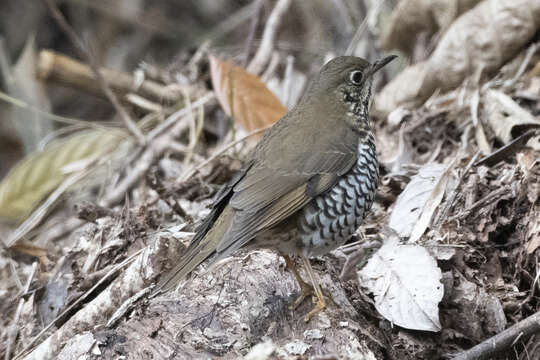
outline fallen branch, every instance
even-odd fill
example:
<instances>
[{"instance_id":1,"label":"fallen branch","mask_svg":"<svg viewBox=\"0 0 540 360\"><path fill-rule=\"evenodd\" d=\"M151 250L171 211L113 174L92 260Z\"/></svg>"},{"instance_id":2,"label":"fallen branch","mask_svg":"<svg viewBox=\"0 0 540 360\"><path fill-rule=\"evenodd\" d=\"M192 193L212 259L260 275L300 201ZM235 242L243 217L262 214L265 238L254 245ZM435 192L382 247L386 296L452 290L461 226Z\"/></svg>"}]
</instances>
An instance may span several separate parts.
<instances>
[{"instance_id":1,"label":"fallen branch","mask_svg":"<svg viewBox=\"0 0 540 360\"><path fill-rule=\"evenodd\" d=\"M80 90L95 95L103 97L104 95L101 85L97 82L95 74L90 66L65 55L49 50L42 50L39 55L37 63L37 75L40 80L53 82ZM128 73L104 68L98 70L114 92L121 96L131 92L153 100L169 102L176 102L182 98L182 94L178 88L162 85L154 81L143 79L141 82L132 75Z\"/></svg>"},{"instance_id":2,"label":"fallen branch","mask_svg":"<svg viewBox=\"0 0 540 360\"><path fill-rule=\"evenodd\" d=\"M518 339L526 338L531 335L537 332L540 332L540 311L534 314L498 334L463 352L452 358L454 360L467 360L491 358L496 355L507 349L508 347L513 346Z\"/></svg>"}]
</instances>

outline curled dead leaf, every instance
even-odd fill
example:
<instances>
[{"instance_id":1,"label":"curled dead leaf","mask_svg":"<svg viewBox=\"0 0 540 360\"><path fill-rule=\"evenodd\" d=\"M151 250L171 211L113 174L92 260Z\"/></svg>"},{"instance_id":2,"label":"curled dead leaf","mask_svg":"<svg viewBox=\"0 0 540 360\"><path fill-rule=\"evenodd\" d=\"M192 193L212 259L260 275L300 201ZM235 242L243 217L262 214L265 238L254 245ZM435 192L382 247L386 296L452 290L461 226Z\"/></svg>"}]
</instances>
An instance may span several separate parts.
<instances>
[{"instance_id":1,"label":"curled dead leaf","mask_svg":"<svg viewBox=\"0 0 540 360\"><path fill-rule=\"evenodd\" d=\"M441 39L433 53L427 61L413 65L384 87L375 100L374 107L378 113L387 114L400 105L423 102L432 95L436 88L445 91L456 88L465 78L474 74L479 71L486 73L493 72L519 51L531 38L537 30L540 24L540 2L536 0L486 0L462 15L453 23Z\"/></svg>"},{"instance_id":2,"label":"curled dead leaf","mask_svg":"<svg viewBox=\"0 0 540 360\"><path fill-rule=\"evenodd\" d=\"M249 73L244 69L234 65L228 61L222 61L213 56L209 56L212 84L219 102L226 114L232 117L236 123L249 132L258 129L268 127L272 125L285 115L286 109L275 96L257 76Z\"/></svg>"}]
</instances>

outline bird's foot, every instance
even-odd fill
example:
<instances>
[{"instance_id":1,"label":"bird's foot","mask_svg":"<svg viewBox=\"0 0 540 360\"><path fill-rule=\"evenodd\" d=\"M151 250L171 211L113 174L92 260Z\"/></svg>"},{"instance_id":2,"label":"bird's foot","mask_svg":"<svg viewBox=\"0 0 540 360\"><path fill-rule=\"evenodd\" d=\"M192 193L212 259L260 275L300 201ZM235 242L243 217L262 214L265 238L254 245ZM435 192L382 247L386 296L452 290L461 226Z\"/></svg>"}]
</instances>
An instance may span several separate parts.
<instances>
[{"instance_id":1,"label":"bird's foot","mask_svg":"<svg viewBox=\"0 0 540 360\"><path fill-rule=\"evenodd\" d=\"M318 298L318 301L317 301L315 306L309 313L305 315L304 320L306 323L309 322L312 317L318 313L326 309L327 304L325 299L323 296L322 298Z\"/></svg>"},{"instance_id":2,"label":"bird's foot","mask_svg":"<svg viewBox=\"0 0 540 360\"><path fill-rule=\"evenodd\" d=\"M315 294L314 288L309 284L303 281L301 283L299 280L299 284L301 288L301 291L299 296L289 307L290 310L295 310L306 298L310 297Z\"/></svg>"}]
</instances>

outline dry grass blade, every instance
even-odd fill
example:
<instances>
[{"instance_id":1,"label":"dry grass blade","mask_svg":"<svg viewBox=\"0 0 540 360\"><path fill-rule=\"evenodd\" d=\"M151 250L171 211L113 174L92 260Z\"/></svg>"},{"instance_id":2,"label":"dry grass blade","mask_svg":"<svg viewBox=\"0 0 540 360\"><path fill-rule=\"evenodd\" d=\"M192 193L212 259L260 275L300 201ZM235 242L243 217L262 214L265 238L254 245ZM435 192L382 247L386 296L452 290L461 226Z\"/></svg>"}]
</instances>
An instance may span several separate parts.
<instances>
[{"instance_id":1,"label":"dry grass blade","mask_svg":"<svg viewBox=\"0 0 540 360\"><path fill-rule=\"evenodd\" d=\"M278 121L286 112L285 108L276 97L257 76L250 74L243 68L233 65L231 62L218 60L216 57L210 56L211 79L217 97L222 107L226 114L232 117L236 123L249 132L258 129L267 127Z\"/></svg>"}]
</instances>

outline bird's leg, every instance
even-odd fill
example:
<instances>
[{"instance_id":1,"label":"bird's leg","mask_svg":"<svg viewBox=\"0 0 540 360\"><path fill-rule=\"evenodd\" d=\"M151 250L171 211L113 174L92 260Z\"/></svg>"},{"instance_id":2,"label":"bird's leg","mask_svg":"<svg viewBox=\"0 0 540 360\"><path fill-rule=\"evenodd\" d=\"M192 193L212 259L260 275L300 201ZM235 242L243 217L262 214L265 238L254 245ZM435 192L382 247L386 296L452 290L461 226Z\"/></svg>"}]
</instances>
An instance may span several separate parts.
<instances>
[{"instance_id":1,"label":"bird's leg","mask_svg":"<svg viewBox=\"0 0 540 360\"><path fill-rule=\"evenodd\" d=\"M286 265L288 270L292 272L296 279L300 287L301 291L300 295L295 301L289 308L292 310L296 309L305 299L305 298L310 296L315 292L312 286L304 281L300 275L297 269L293 260L287 255L281 253L281 256L285 259Z\"/></svg>"},{"instance_id":2,"label":"bird's leg","mask_svg":"<svg viewBox=\"0 0 540 360\"><path fill-rule=\"evenodd\" d=\"M316 296L317 296L318 300L314 308L304 317L304 321L307 322L311 319L312 316L325 309L327 304L315 275L308 258L302 255L301 256L304 263L305 268L309 275L312 282L314 291Z\"/></svg>"}]
</instances>

